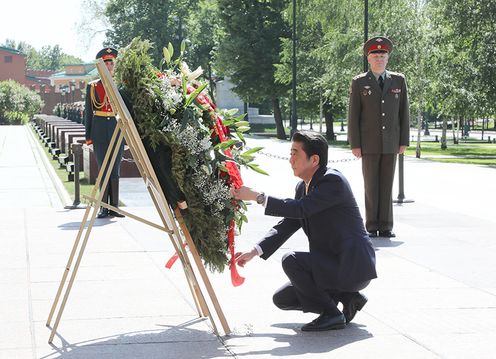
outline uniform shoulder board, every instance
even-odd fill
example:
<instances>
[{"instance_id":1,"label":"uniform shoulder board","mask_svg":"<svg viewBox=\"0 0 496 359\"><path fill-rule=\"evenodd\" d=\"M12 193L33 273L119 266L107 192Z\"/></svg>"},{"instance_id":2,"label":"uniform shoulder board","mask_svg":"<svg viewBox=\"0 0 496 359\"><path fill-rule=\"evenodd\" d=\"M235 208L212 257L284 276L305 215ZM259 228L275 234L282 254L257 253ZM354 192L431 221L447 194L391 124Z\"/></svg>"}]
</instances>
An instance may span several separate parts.
<instances>
[{"instance_id":1,"label":"uniform shoulder board","mask_svg":"<svg viewBox=\"0 0 496 359\"><path fill-rule=\"evenodd\" d=\"M353 77L353 80L358 80L356 79L364 78L366 76L367 72L363 72L365 73L362 73Z\"/></svg>"},{"instance_id":2,"label":"uniform shoulder board","mask_svg":"<svg viewBox=\"0 0 496 359\"><path fill-rule=\"evenodd\" d=\"M391 76L397 76L395 77L405 78L404 74L397 72L387 71L389 72Z\"/></svg>"}]
</instances>

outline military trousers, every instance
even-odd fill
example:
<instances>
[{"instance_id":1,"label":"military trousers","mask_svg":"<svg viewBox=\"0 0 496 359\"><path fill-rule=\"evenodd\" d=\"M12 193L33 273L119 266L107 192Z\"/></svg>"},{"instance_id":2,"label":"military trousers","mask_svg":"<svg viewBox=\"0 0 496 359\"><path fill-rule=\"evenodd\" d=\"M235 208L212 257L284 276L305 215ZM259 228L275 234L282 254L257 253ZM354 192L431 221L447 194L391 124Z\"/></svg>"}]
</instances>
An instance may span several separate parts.
<instances>
[{"instance_id":1,"label":"military trousers","mask_svg":"<svg viewBox=\"0 0 496 359\"><path fill-rule=\"evenodd\" d=\"M119 185L120 169L123 150L124 145L122 144L117 150L118 152L116 156L114 164L112 168L109 180L102 197L102 201L110 204L117 207L119 202ZM104 159L107 152L109 148L109 143L93 143L94 152L99 171L101 171ZM111 152L109 159L106 166L108 172L111 159L113 152ZM102 182L104 179L105 173L102 178Z\"/></svg>"},{"instance_id":2,"label":"military trousers","mask_svg":"<svg viewBox=\"0 0 496 359\"><path fill-rule=\"evenodd\" d=\"M364 180L365 198L365 212L366 221L365 226L368 232L379 231L393 230L392 192L397 154L364 154L362 157L362 171Z\"/></svg>"}]
</instances>

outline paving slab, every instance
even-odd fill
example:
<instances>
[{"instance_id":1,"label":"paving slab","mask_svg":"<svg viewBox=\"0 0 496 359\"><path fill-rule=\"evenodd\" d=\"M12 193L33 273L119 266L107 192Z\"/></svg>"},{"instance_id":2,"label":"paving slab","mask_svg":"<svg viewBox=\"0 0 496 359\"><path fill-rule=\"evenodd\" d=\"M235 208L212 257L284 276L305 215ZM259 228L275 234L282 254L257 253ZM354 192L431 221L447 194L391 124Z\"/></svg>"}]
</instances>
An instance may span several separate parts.
<instances>
[{"instance_id":1,"label":"paving slab","mask_svg":"<svg viewBox=\"0 0 496 359\"><path fill-rule=\"evenodd\" d=\"M279 262L286 250L306 250L309 244L301 230L267 261L257 258L239 270L246 282L240 287L231 286L229 272L208 274L232 331L231 336L215 336L210 320L199 318L180 261L169 270L163 267L174 251L167 235L128 218L96 221L53 345L46 344L50 332L45 323L85 210L64 210L56 186L30 140L30 134L23 126L0 126L0 168L7 171L10 182L21 175L17 185L0 181L0 191L8 200L0 202L0 244L9 250L0 251L0 358L267 358L271 357L340 358L493 358L496 339L496 254L494 205L496 192L490 190L496 181L496 169L471 165L442 164L407 158L405 162L405 195L416 202L394 206L396 239L374 239L379 277L363 291L370 301L344 330L321 333L305 333L300 330L301 325L313 319L315 315L277 310L272 303L272 293L287 281ZM243 170L243 180L248 185L280 197L292 197L296 183L286 159L289 154L289 142L251 137L247 139L250 147L265 146L266 155L258 156L257 163L272 174L268 177ZM121 179L122 198L127 210L159 223L141 179ZM248 212L249 220L236 240L237 250L250 249L278 219L264 216L262 207L253 204ZM363 214L363 183L359 161L353 159L348 150L330 149L332 164L348 178ZM33 169L20 166L4 148L11 140L24 145L24 160ZM42 196L27 196L31 190L47 192ZM25 176L37 172L31 184ZM467 193L460 191L467 183L472 183Z\"/></svg>"}]
</instances>

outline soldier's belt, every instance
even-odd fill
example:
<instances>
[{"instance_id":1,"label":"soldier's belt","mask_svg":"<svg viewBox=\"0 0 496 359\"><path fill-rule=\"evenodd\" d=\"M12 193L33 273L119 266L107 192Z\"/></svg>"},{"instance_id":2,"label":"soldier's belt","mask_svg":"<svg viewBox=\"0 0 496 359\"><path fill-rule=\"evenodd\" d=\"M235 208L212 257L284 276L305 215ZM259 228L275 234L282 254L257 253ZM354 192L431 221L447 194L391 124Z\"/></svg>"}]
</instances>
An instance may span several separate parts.
<instances>
[{"instance_id":1,"label":"soldier's belt","mask_svg":"<svg viewBox=\"0 0 496 359\"><path fill-rule=\"evenodd\" d=\"M97 111L94 111L94 115L96 116L107 117L114 117L116 116L114 112Z\"/></svg>"}]
</instances>

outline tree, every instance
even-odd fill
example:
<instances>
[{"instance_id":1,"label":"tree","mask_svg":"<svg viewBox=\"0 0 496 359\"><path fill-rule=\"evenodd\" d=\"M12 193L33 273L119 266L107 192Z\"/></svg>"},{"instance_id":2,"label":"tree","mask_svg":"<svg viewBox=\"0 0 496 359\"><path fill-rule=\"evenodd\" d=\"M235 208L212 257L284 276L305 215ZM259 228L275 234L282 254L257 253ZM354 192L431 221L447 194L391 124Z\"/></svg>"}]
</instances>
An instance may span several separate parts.
<instances>
[{"instance_id":1,"label":"tree","mask_svg":"<svg viewBox=\"0 0 496 359\"><path fill-rule=\"evenodd\" d=\"M26 55L26 66L28 69L39 70L47 70L60 71L63 67L64 64L77 63L81 63L82 59L63 53L59 45L52 46L48 45L42 47L41 51L38 51L32 46L23 41L17 43L13 40L7 39L3 46L9 47L17 50Z\"/></svg>"},{"instance_id":2,"label":"tree","mask_svg":"<svg viewBox=\"0 0 496 359\"><path fill-rule=\"evenodd\" d=\"M162 49L170 42L173 44L174 48L179 49L182 41L185 37L185 26L184 21L187 17L189 9L194 1L190 0L172 0L168 1L156 0L110 0L106 3L104 13L112 27L106 32L107 44L118 48L128 45L132 39L138 36L155 44L152 56L157 66L163 57Z\"/></svg>"},{"instance_id":3,"label":"tree","mask_svg":"<svg viewBox=\"0 0 496 359\"><path fill-rule=\"evenodd\" d=\"M267 99L271 99L278 137L285 140L286 136L283 126L279 98L287 92L288 86L275 82L275 65L280 63L281 38L286 38L290 36L289 28L282 18L282 14L287 2L282 0L261 1L257 0L242 0L235 2L227 0L219 0L220 19L225 32L221 40L216 57L218 66L225 76L229 76L235 85L233 89L245 102L262 102Z\"/></svg>"},{"instance_id":4,"label":"tree","mask_svg":"<svg viewBox=\"0 0 496 359\"><path fill-rule=\"evenodd\" d=\"M220 24L217 1L213 0L201 0L192 8L186 21L187 37L187 42L186 57L190 65L194 68L201 66L204 70L204 76L209 80L209 94L212 99L215 98L214 93L215 84L214 79L215 68L214 55L219 43L219 39L222 35L222 29Z\"/></svg>"},{"instance_id":5,"label":"tree","mask_svg":"<svg viewBox=\"0 0 496 359\"><path fill-rule=\"evenodd\" d=\"M11 124L27 123L32 116L42 108L43 102L38 94L13 80L0 81L0 123L5 122Z\"/></svg>"}]
</instances>

